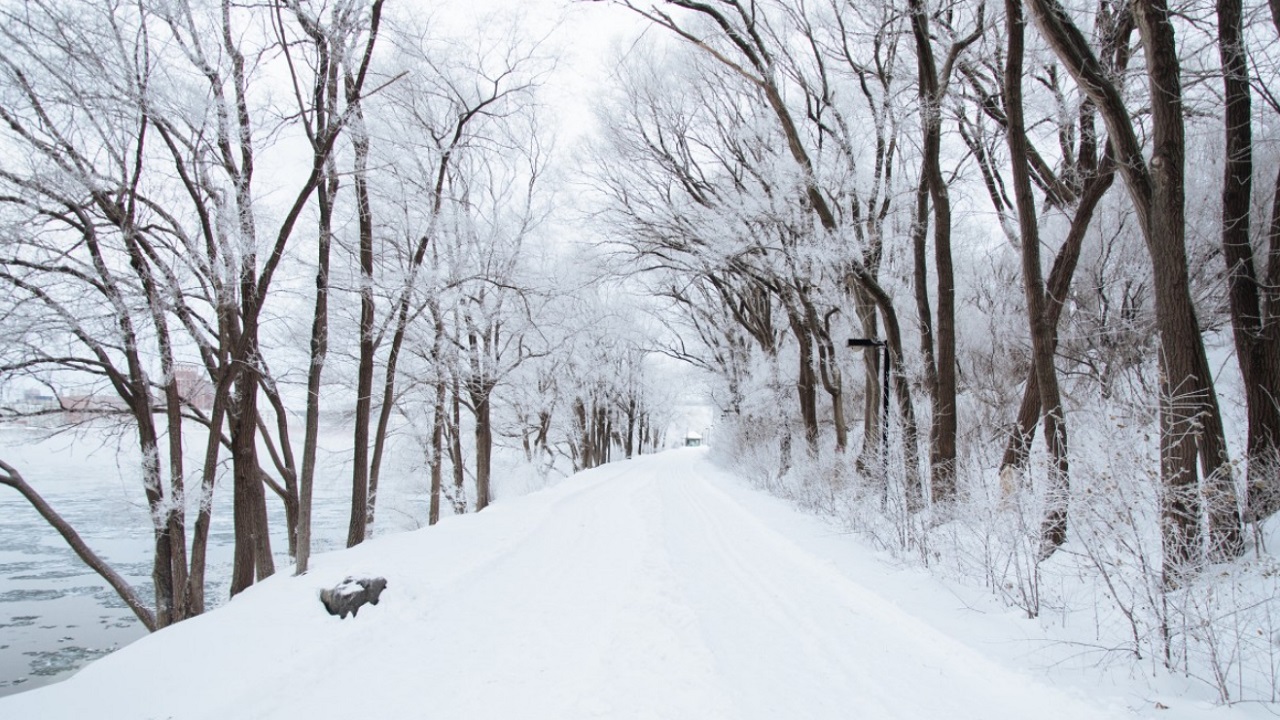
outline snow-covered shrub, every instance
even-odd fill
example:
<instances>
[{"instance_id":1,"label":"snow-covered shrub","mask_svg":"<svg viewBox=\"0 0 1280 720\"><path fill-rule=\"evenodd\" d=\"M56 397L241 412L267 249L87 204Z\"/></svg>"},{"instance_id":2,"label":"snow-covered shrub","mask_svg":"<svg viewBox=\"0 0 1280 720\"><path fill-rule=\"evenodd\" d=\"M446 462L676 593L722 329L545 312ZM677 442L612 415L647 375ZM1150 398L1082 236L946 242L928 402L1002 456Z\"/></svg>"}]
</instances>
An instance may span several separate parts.
<instances>
[{"instance_id":1,"label":"snow-covered shrub","mask_svg":"<svg viewBox=\"0 0 1280 720\"><path fill-rule=\"evenodd\" d=\"M748 415L733 415L725 414L717 428L718 441L712 445L712 455L719 463L734 470L757 487L778 494L782 494L779 481L785 470L783 443L789 441L789 435L781 439L775 425L777 419Z\"/></svg>"},{"instance_id":2,"label":"snow-covered shrub","mask_svg":"<svg viewBox=\"0 0 1280 720\"><path fill-rule=\"evenodd\" d=\"M714 456L759 486L814 514L825 516L904 562L926 566L955 584L985 587L1000 602L1019 611L1061 642L1054 662L1155 675L1172 672L1202 682L1222 702L1275 701L1280 668L1280 563L1266 552L1266 533L1255 533L1248 559L1204 571L1182 587L1165 584L1160 526L1161 484L1158 474L1157 417L1151 402L1143 400L1142 381L1119 372L1110 376L1111 397L1078 399L1068 407L1071 455L1068 541L1047 557L1041 539L1048 460L1038 436L1023 471L1002 481L998 468L1004 437L997 433L984 440L972 435L958 466L959 498L949 507L908 508L900 432L892 428L888 464L855 454L860 438L851 438L849 453L834 453L834 436L824 433L816 458L805 452L801 427L780 415L743 415L722 421ZM790 462L784 463L783 448L791 445Z\"/></svg>"}]
</instances>

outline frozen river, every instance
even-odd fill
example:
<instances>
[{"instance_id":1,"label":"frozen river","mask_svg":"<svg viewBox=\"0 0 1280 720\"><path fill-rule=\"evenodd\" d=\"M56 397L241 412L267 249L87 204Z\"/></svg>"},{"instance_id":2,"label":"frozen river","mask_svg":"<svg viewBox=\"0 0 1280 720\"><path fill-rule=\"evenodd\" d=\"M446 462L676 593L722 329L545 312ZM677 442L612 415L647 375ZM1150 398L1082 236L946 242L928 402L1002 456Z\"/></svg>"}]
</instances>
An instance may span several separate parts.
<instances>
[{"instance_id":1,"label":"frozen river","mask_svg":"<svg viewBox=\"0 0 1280 720\"><path fill-rule=\"evenodd\" d=\"M62 539L15 490L0 485L0 697L63 679L86 663L144 635L145 630L115 593L77 558ZM142 488L138 478L137 450L127 444L122 448L107 433L46 438L42 431L0 426L0 458L16 467L50 504L78 530L90 546L136 587L144 601L153 599L150 577L152 542ZM341 459L349 457L342 437L333 437L321 459L314 521L317 552L340 547L345 539L350 466ZM218 487L210 539L207 598L211 608L227 598L233 542L229 488ZM278 571L289 572L281 504L268 492ZM414 526L414 503L408 497L397 497L386 517L387 525ZM414 487L398 487L394 490L413 492ZM188 455L197 443L189 439ZM188 468L200 467L193 457Z\"/></svg>"}]
</instances>

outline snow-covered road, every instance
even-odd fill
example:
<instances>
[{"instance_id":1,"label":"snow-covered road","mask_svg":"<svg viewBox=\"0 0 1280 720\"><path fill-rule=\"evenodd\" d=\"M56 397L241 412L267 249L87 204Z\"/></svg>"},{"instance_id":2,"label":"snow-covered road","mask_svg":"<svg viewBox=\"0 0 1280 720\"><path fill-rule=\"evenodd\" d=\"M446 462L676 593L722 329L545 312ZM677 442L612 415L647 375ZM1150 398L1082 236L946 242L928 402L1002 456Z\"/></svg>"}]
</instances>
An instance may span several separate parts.
<instances>
[{"instance_id":1,"label":"snow-covered road","mask_svg":"<svg viewBox=\"0 0 1280 720\"><path fill-rule=\"evenodd\" d=\"M1133 716L1048 685L1041 677L999 664L902 609L787 535L783 507L742 502L750 494L696 451L673 452L605 466L528 497L502 502L475 516L450 519L429 530L383 538L349 551L321 556L309 576L272 578L213 613L158 633L92 665L67 682L0 700L2 718L207 718L221 720L260 718L440 718L514 720L592 718L1000 719L1100 718ZM390 581L381 604L344 621L324 614L316 593L353 572L383 575Z\"/></svg>"}]
</instances>

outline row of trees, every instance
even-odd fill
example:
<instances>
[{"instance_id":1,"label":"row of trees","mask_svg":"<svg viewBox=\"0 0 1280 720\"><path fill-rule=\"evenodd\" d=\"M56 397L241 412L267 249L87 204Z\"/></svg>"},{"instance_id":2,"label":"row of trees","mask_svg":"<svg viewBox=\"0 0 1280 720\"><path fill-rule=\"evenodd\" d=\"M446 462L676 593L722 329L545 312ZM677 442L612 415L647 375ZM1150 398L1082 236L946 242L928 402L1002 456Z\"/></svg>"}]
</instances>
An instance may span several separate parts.
<instances>
[{"instance_id":1,"label":"row of trees","mask_svg":"<svg viewBox=\"0 0 1280 720\"><path fill-rule=\"evenodd\" d=\"M614 312L562 265L563 248L548 247L548 135L540 125L535 95L552 62L510 19L491 19L465 40L385 12L383 0L284 0L248 5L222 0L38 0L0 5L0 146L6 159L0 170L0 307L8 341L0 352L0 372L6 381L46 384L77 417L124 422L141 450L141 479L154 525L153 609L113 574L115 585L149 629L159 628L203 612L212 499L229 461L235 532L232 595L276 572L266 507L272 495L284 505L289 552L300 574L308 568L322 416L340 411L354 442L348 546L364 541L375 523L388 450L397 433L417 439L430 475L429 523L491 503L494 445L520 447L548 473L561 456L581 468L652 445L664 402L649 389L634 337L588 321ZM78 549L86 546L15 468L2 465L4 482L22 490ZM573 358L583 345L593 345L596 361L627 366L619 380Z\"/></svg>"},{"instance_id":2,"label":"row of trees","mask_svg":"<svg viewBox=\"0 0 1280 720\"><path fill-rule=\"evenodd\" d=\"M631 48L599 102L602 129L589 157L590 199L616 251L601 263L628 278L611 285L567 268L565 249L548 245L563 178L538 111L537 89L554 65L547 49L522 37L519 18L490 19L465 40L389 15L380 0L280 0L248 7L225 0L34 0L0 6L0 147L0 280L6 287L0 373L57 387L77 412L126 418L141 451L143 485L155 524L155 628L202 612L211 500L229 458L236 531L233 594L275 571L266 508L272 495L284 505L290 554L307 569L322 414L343 407L353 442L348 545L363 541L376 521L389 449L397 432L417 438L429 472L429 521L491 502L494 446L508 445L545 470L562 458L578 470L662 444L667 402L651 389L644 327L667 324L662 351L711 372L714 396L743 443L776 445L782 469L835 451L917 516L945 522L966 487L963 465L996 438L1005 493L1043 495L1038 557L1047 558L1067 539L1071 482L1067 419L1082 394L1112 396L1129 376L1158 408L1163 581L1173 588L1207 562L1239 555L1245 527L1280 508L1276 479L1280 181L1254 178L1253 153L1271 153L1264 131L1280 109L1268 91L1277 21L1230 5L1175 12L1158 0L1066 7L1059 1L865 4L839 0L610 1L664 31ZM1247 407L1246 484L1236 477L1203 337L1220 323L1231 326ZM606 289L637 289L663 302L651 318L604 299ZM865 351L862 384L850 380L849 336L883 342ZM1038 426L1044 435L1044 477L1026 478ZM1219 178L1187 173L1188 153L1221 171Z\"/></svg>"},{"instance_id":3,"label":"row of trees","mask_svg":"<svg viewBox=\"0 0 1280 720\"><path fill-rule=\"evenodd\" d=\"M1012 249L1020 259L1022 339L990 354L1021 357L1022 402L1002 420L1005 449L1000 467L1007 493L1019 492L1037 425L1050 461L1034 485L1044 497L1040 557L1048 557L1067 540L1070 469L1063 377L1085 376L1084 393L1097 393L1098 365L1142 363L1141 338L1109 345L1112 331L1128 322L1130 336L1155 335L1158 370L1152 378L1158 405L1164 582L1176 587L1207 562L1236 557L1245 547L1244 524L1276 512L1279 422L1275 274L1280 265L1280 182L1265 177L1253 188L1255 130L1274 124L1270 48L1279 26L1229 0L1211 8L1171 8L1162 0L1065 5L1057 0L882 3L794 0L614 1L668 33L643 56L632 50L619 73L623 82L606 111L593 179L630 269L681 314L689 343L680 353L718 376L722 408L754 443L768 416L743 388L794 392L791 410L809 457L850 445L846 383L838 356L848 335L881 339L887 347L896 428L893 472L883 454L879 354L866 351L859 467L900 477L904 506L944 521L959 492L958 468L974 449L962 447L961 414L993 381L978 376L990 363L979 353L965 356L961 328L978 324L956 308L978 303L985 278L958 275L956 267ZM1231 326L1247 410L1246 485L1236 478L1203 333L1223 315ZM1109 249L1116 237L1133 236L1146 247L1146 259L1118 276L1087 242L1093 234ZM1194 128L1197 158L1225 157L1216 180L1188 172L1188 125ZM1203 197L1216 181L1218 198L1202 217L1188 214L1188 190ZM790 419L773 428L785 472L793 453ZM1129 202L1106 199L1118 176Z\"/></svg>"}]
</instances>

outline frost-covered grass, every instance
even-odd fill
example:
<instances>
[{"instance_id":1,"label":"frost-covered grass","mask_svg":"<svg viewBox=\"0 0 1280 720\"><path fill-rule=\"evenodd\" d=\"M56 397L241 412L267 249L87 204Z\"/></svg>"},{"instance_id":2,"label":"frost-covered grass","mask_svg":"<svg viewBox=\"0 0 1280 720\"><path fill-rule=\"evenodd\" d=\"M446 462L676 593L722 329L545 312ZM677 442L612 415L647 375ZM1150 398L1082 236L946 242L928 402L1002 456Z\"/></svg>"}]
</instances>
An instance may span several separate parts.
<instances>
[{"instance_id":1,"label":"frost-covered grass","mask_svg":"<svg viewBox=\"0 0 1280 720\"><path fill-rule=\"evenodd\" d=\"M1273 703L1280 690L1280 562L1271 552L1280 540L1280 520L1273 518L1262 527L1251 527L1248 551L1237 562L1208 568L1177 589L1166 589L1162 581L1156 436L1148 414L1095 406L1072 414L1069 542L1044 562L1039 559L1044 455L1038 446L1013 493L1003 490L997 470L1000 447L993 444L962 459L959 475L960 495L954 506L907 512L898 456L891 459L887 485L881 468L856 469L854 452L842 457L830 452L830 437L816 460L792 446L790 467L783 471L781 442L758 421L719 429L718 461L765 489L858 534L904 563L926 567L977 606L997 602L1035 624L1053 644L1037 660L1102 678L1116 676L1143 678L1154 687L1179 677L1194 694L1219 703Z\"/></svg>"}]
</instances>

